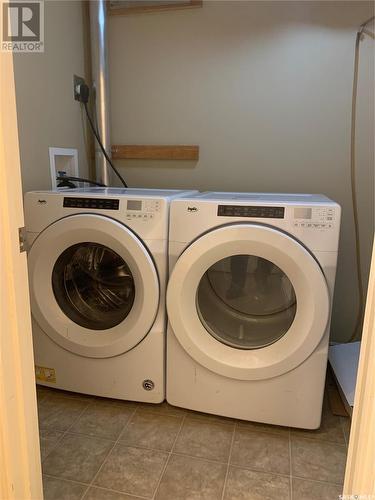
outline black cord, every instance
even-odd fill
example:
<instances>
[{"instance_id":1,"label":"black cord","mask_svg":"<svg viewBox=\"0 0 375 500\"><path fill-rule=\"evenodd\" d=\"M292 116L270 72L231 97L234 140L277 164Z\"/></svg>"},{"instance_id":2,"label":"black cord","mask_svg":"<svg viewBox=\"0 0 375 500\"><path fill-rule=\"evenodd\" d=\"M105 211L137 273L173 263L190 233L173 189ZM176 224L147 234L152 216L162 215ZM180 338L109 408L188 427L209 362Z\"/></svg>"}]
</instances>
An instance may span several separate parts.
<instances>
[{"instance_id":1,"label":"black cord","mask_svg":"<svg viewBox=\"0 0 375 500\"><path fill-rule=\"evenodd\" d=\"M58 176L56 179L59 181L73 181L87 183L97 186L102 187L106 187L106 185L98 182L83 178L78 177L66 176Z\"/></svg>"},{"instance_id":2,"label":"black cord","mask_svg":"<svg viewBox=\"0 0 375 500\"><path fill-rule=\"evenodd\" d=\"M91 117L88 110L86 102L83 102L84 107L86 112L87 118L93 133L108 163L111 167L123 185L124 187L128 187L125 181L112 162L105 149L103 145L100 137L98 133Z\"/></svg>"}]
</instances>

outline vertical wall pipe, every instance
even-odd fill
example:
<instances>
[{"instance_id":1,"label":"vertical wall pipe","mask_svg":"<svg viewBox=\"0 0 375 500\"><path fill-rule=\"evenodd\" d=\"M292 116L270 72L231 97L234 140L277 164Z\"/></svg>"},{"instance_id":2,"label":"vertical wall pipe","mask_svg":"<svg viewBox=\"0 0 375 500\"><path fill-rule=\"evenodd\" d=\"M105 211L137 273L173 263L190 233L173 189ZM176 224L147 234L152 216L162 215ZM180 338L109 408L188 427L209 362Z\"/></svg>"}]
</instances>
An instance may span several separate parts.
<instances>
[{"instance_id":1,"label":"vertical wall pipe","mask_svg":"<svg viewBox=\"0 0 375 500\"><path fill-rule=\"evenodd\" d=\"M105 0L90 0L90 27L91 47L92 75L93 93L95 100L95 107L98 131L103 143L103 145L108 154L111 155L111 151L109 121L109 92L108 75L107 52L106 10L106 4ZM106 185L110 185L110 175L106 160L96 141L95 143L95 152L96 180Z\"/></svg>"}]
</instances>

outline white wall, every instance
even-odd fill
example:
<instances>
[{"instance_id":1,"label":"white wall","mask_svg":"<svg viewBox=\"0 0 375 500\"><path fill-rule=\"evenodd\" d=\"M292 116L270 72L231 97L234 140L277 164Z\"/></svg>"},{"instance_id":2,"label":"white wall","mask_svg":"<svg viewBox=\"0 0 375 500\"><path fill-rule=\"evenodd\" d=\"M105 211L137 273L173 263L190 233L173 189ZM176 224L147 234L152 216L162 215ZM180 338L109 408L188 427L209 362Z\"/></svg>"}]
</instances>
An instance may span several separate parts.
<instances>
[{"instance_id":1,"label":"white wall","mask_svg":"<svg viewBox=\"0 0 375 500\"><path fill-rule=\"evenodd\" d=\"M198 163L124 161L118 163L130 186L195 188L206 190L322 192L339 202L343 208L343 222L333 326L333 339L344 340L350 336L356 311L353 225L349 176L349 140L354 41L357 26L373 14L372 2L219 2L205 1L202 9L113 17L109 21L112 144L200 144L201 152ZM367 274L373 228L373 96L372 91L373 45L366 40L362 54L361 67L358 172L363 258L363 275Z\"/></svg>"},{"instance_id":2,"label":"white wall","mask_svg":"<svg viewBox=\"0 0 375 500\"><path fill-rule=\"evenodd\" d=\"M15 54L14 59L19 137L23 187L24 191L39 189L51 189L51 184L48 147L52 146L78 149L80 176L88 176L88 166L83 129L82 115L79 103L73 100L73 75L85 76L87 69L87 59L84 48L85 36L82 1L45 1L45 52L38 54Z\"/></svg>"}]
</instances>

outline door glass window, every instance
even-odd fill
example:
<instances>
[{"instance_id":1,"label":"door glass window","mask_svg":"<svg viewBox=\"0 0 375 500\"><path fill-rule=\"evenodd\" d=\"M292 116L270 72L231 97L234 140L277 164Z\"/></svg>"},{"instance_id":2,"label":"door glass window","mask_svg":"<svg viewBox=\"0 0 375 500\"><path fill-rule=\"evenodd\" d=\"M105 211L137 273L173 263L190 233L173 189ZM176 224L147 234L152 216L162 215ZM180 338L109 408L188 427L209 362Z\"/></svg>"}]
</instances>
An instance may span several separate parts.
<instances>
[{"instance_id":1,"label":"door glass window","mask_svg":"<svg viewBox=\"0 0 375 500\"><path fill-rule=\"evenodd\" d=\"M201 279L197 290L196 303L197 309L201 322L209 333L221 342L230 346L243 349L255 349L264 347L277 341L288 331L295 317L297 304L294 288L285 273L273 263L260 257L252 255L235 255L223 259L214 264L207 270Z\"/></svg>"},{"instance_id":2,"label":"door glass window","mask_svg":"<svg viewBox=\"0 0 375 500\"><path fill-rule=\"evenodd\" d=\"M106 246L96 243L85 242L73 245L64 251L57 260L53 269L52 278L52 286L56 300L64 313L73 321L83 327L94 330L103 330L111 328L122 322L130 312L135 298L135 289L133 276L126 262L115 252Z\"/></svg>"}]
</instances>

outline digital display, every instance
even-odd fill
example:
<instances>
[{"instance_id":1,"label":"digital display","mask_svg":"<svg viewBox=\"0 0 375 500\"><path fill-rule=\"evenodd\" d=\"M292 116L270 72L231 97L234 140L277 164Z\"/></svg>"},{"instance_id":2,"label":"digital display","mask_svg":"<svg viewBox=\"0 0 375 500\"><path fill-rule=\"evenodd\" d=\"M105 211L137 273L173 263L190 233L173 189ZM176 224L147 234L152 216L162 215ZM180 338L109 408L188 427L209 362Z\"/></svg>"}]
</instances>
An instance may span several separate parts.
<instances>
[{"instance_id":1,"label":"digital display","mask_svg":"<svg viewBox=\"0 0 375 500\"><path fill-rule=\"evenodd\" d=\"M99 198L90 198L64 197L63 203L63 207L70 208L100 209L115 210L119 210L119 199Z\"/></svg>"},{"instance_id":2,"label":"digital display","mask_svg":"<svg viewBox=\"0 0 375 500\"><path fill-rule=\"evenodd\" d=\"M285 207L263 206L252 206L230 205L219 205L217 213L218 216L235 217L263 218L275 218L280 219L284 218L285 211Z\"/></svg>"},{"instance_id":3,"label":"digital display","mask_svg":"<svg viewBox=\"0 0 375 500\"><path fill-rule=\"evenodd\" d=\"M142 210L142 201L140 200L127 200L127 209L130 210L134 210L138 211Z\"/></svg>"},{"instance_id":4,"label":"digital display","mask_svg":"<svg viewBox=\"0 0 375 500\"><path fill-rule=\"evenodd\" d=\"M294 217L297 219L311 219L312 217L312 208L304 207L298 207L294 208Z\"/></svg>"}]
</instances>

